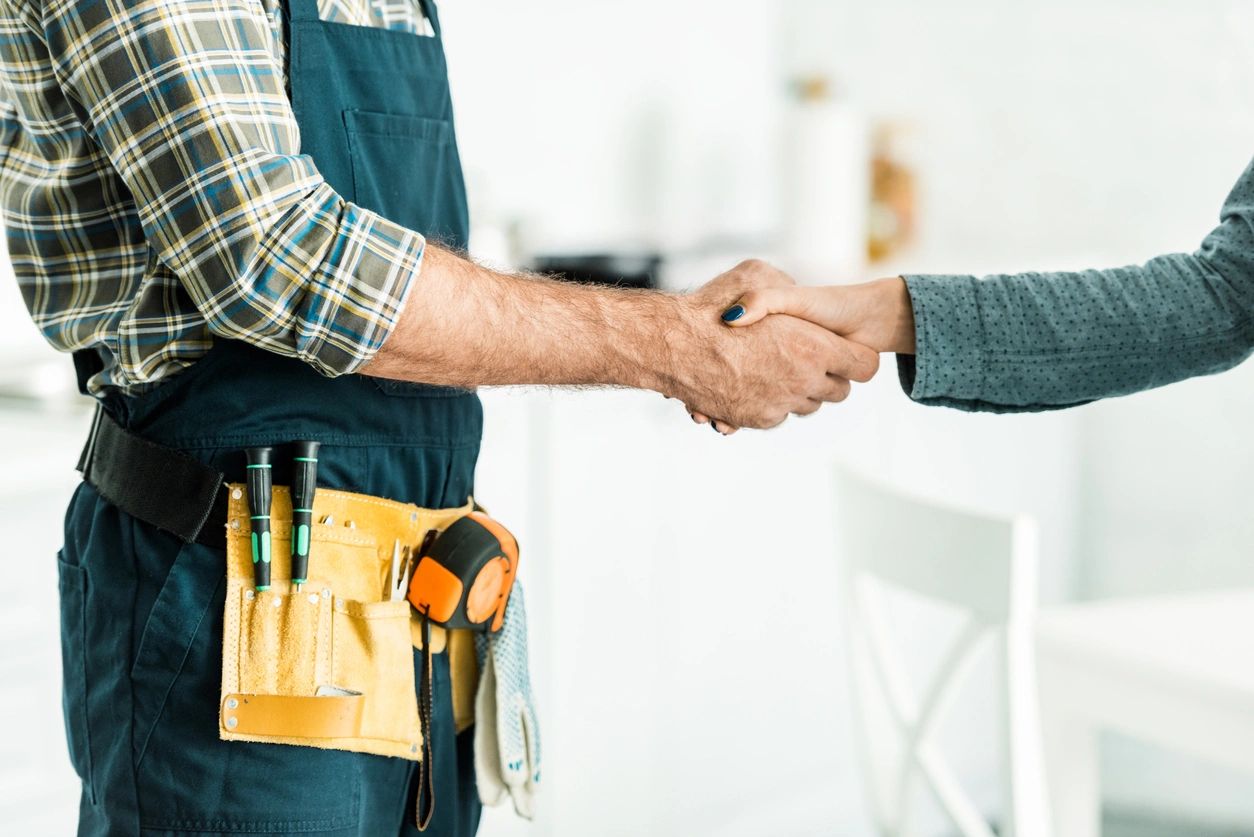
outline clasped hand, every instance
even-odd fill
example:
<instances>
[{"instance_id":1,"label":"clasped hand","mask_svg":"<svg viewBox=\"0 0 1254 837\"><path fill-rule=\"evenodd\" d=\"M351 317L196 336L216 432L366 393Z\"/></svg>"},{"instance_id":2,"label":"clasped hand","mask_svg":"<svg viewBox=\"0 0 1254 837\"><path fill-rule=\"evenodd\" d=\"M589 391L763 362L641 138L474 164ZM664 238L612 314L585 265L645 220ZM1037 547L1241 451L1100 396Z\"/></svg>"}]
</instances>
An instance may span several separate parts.
<instances>
[{"instance_id":1,"label":"clasped hand","mask_svg":"<svg viewBox=\"0 0 1254 837\"><path fill-rule=\"evenodd\" d=\"M713 422L717 431L728 435L740 427L767 428L781 424L790 414L807 415L817 411L824 402L840 402L849 396L852 382L868 382L879 368L879 352L914 352L914 325L908 292L902 279L892 278L857 285L814 288L799 288L789 276L763 262L750 259L688 296L696 338L692 368L701 371L686 381L678 381L670 394L683 400L696 422Z\"/></svg>"}]
</instances>

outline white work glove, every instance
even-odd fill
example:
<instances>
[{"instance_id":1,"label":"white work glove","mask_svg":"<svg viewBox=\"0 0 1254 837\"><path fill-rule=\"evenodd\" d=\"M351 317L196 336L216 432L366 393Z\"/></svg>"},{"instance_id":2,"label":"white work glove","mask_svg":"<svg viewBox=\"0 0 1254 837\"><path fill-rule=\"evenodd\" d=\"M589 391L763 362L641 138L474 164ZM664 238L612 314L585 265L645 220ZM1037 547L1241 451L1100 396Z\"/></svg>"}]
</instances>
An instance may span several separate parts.
<instances>
[{"instance_id":1,"label":"white work glove","mask_svg":"<svg viewBox=\"0 0 1254 837\"><path fill-rule=\"evenodd\" d=\"M540 737L529 677L525 604L521 585L515 581L507 606L502 629L495 634L477 634L475 638L480 677L476 699L474 752L479 798L485 806L499 805L508 792L518 815L531 820L540 777Z\"/></svg>"}]
</instances>

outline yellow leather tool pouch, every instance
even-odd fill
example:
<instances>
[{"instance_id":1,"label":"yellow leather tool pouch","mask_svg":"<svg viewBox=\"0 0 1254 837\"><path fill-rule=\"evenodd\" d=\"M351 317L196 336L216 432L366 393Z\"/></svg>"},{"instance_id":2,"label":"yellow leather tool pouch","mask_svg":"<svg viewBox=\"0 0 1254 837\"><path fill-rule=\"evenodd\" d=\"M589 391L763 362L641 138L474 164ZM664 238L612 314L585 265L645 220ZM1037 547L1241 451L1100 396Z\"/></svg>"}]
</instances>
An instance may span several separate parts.
<instances>
[{"instance_id":1,"label":"yellow leather tool pouch","mask_svg":"<svg viewBox=\"0 0 1254 837\"><path fill-rule=\"evenodd\" d=\"M389 587L394 543L416 552L428 531L441 531L473 507L433 510L348 492L319 489L315 498L308 579L298 593L290 583L291 498L286 486L274 487L271 514L273 549L270 590L254 591L246 487L230 484L227 524L227 578L219 726L221 739L313 746L421 760L422 744L415 686L414 647L422 647L418 619L406 599L390 600ZM434 626L431 635L433 653L444 653L447 644L460 659L451 662L455 707L465 706L474 689L473 645ZM459 728L469 725L469 718L458 717Z\"/></svg>"}]
</instances>

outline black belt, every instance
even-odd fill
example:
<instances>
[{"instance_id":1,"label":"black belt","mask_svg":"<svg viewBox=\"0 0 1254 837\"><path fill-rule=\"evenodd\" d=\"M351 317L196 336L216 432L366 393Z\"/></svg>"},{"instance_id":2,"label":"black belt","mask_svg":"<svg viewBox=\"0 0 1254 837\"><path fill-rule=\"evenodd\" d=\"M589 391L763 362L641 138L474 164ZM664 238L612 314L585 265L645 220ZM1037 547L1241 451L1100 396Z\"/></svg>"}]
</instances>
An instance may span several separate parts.
<instances>
[{"instance_id":1,"label":"black belt","mask_svg":"<svg viewBox=\"0 0 1254 837\"><path fill-rule=\"evenodd\" d=\"M81 455L77 468L102 497L127 514L176 536L185 542L224 548L227 493L223 474L182 452L150 442L125 430L98 407L90 435Z\"/></svg>"}]
</instances>

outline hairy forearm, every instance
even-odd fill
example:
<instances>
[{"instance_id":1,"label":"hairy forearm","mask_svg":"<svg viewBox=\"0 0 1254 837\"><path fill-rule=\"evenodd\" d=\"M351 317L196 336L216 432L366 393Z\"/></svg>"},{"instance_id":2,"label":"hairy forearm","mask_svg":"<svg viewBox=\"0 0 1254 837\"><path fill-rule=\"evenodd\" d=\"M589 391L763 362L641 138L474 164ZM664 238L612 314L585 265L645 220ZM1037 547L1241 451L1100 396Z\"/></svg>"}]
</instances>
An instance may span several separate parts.
<instances>
[{"instance_id":1,"label":"hairy forearm","mask_svg":"<svg viewBox=\"0 0 1254 837\"><path fill-rule=\"evenodd\" d=\"M680 297L654 292L584 286L532 276L496 272L429 244L421 273L396 327L364 372L372 376L459 387L491 385L618 385L669 392L678 341L685 340L690 313Z\"/></svg>"}]
</instances>

